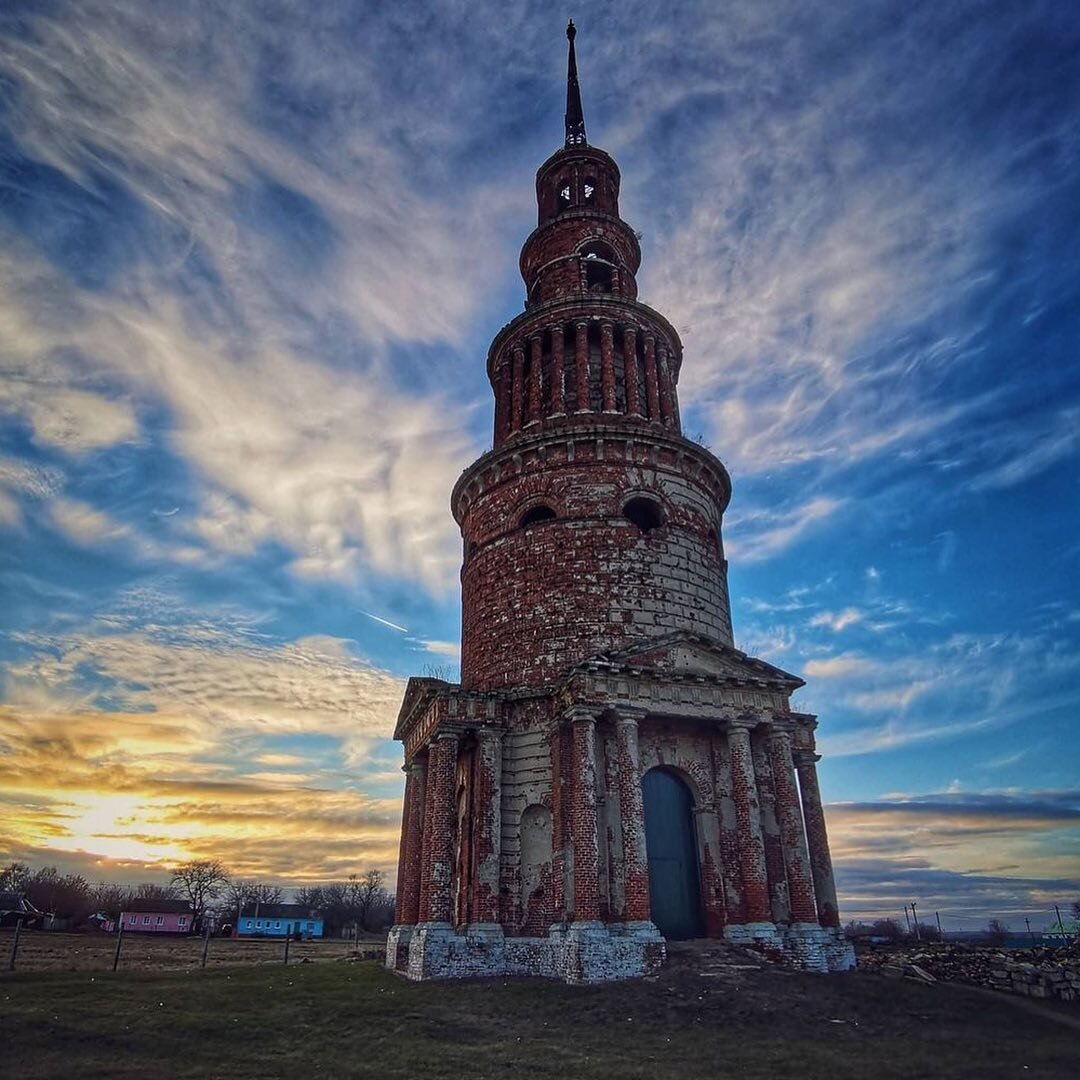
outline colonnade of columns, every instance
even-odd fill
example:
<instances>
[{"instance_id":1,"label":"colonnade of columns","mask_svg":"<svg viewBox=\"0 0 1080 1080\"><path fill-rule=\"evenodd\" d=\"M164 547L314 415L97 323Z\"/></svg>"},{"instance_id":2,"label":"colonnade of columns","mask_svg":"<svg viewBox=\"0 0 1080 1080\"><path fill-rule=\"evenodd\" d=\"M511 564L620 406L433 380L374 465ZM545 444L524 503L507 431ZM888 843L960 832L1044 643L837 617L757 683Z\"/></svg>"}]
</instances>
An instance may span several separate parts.
<instances>
[{"instance_id":1,"label":"colonnade of columns","mask_svg":"<svg viewBox=\"0 0 1080 1080\"><path fill-rule=\"evenodd\" d=\"M548 418L595 413L639 417L678 431L678 408L670 348L651 331L606 320L579 319L569 324L557 324L537 331L508 347L509 360L501 365L496 383L496 441ZM592 407L598 397L599 411Z\"/></svg>"},{"instance_id":2,"label":"colonnade of columns","mask_svg":"<svg viewBox=\"0 0 1080 1080\"><path fill-rule=\"evenodd\" d=\"M839 926L836 893L816 769L817 755L793 749L792 728L783 722L760 724L735 721L720 735L726 776L717 803L730 798L734 819L726 821L722 806L697 806L695 813L699 838L707 832L724 881L715 890L721 925L787 922ZM639 739L643 710L621 707L606 709L574 707L564 716L569 735L562 744L571 761L557 764L563 779L558 800L553 859L560 858L561 835L569 841L572 888L553 913L581 923L601 919L600 868L605 855L600 836L599 805L602 798L617 800L622 884L621 910L606 913L610 919L630 923L650 920L648 859ZM461 735L441 731L407 768L396 915L397 924L450 923L455 849L455 775ZM456 908L471 923L497 923L500 919L502 730L483 727L477 731L473 773L471 866L456 889L467 889L467 903ZM597 772L597 724L603 719L613 720L617 783L614 791L601 792Z\"/></svg>"}]
</instances>

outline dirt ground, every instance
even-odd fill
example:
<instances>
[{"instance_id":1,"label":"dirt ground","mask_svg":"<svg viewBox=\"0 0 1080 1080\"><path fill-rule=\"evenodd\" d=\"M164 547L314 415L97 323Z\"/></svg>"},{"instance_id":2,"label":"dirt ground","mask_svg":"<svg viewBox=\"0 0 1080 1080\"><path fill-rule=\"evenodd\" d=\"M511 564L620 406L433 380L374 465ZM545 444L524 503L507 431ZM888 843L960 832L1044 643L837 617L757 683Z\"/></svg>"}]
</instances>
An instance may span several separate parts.
<instances>
[{"instance_id":1,"label":"dirt ground","mask_svg":"<svg viewBox=\"0 0 1080 1080\"><path fill-rule=\"evenodd\" d=\"M62 933L23 930L20 937L16 959L16 971L111 971L116 944L116 935L95 932ZM121 948L119 971L166 971L196 968L202 964L203 940L197 937L125 933ZM283 963L285 942L266 939L237 939L210 937L206 967ZM332 940L289 943L289 961L337 959L353 953L352 941ZM14 936L10 929L0 932L0 969L7 970ZM383 947L383 941L360 941L360 955L373 956Z\"/></svg>"},{"instance_id":2,"label":"dirt ground","mask_svg":"<svg viewBox=\"0 0 1080 1080\"><path fill-rule=\"evenodd\" d=\"M765 966L735 951L675 949L668 965L654 978L581 988L543 980L499 979L414 984L386 972L375 962L334 962L329 950L310 963L283 968L260 964L207 971L93 973L84 971L0 975L4 1043L0 1074L26 1080L67 1080L71 1076L119 1078L309 1078L315 1076L392 1078L568 1077L574 1080L695 1080L699 1077L815 1080L898 1080L917 1077L980 1080L1013 1077L1073 1080L1080 1075L1080 1039L1073 1009L950 984L924 985L861 971L826 977Z\"/></svg>"}]
</instances>

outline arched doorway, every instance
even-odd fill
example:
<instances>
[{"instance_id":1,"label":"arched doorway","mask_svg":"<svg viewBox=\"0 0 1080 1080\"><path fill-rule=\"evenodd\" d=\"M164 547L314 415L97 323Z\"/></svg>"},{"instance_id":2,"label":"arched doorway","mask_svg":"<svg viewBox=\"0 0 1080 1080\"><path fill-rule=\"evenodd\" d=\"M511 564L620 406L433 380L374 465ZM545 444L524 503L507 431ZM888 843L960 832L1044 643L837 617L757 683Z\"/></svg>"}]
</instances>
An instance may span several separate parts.
<instances>
[{"instance_id":1,"label":"arched doorway","mask_svg":"<svg viewBox=\"0 0 1080 1080\"><path fill-rule=\"evenodd\" d=\"M693 797L687 785L673 772L657 767L645 773L642 781L648 861L651 915L653 921L666 939L678 940L704 936L704 929L693 810Z\"/></svg>"}]
</instances>

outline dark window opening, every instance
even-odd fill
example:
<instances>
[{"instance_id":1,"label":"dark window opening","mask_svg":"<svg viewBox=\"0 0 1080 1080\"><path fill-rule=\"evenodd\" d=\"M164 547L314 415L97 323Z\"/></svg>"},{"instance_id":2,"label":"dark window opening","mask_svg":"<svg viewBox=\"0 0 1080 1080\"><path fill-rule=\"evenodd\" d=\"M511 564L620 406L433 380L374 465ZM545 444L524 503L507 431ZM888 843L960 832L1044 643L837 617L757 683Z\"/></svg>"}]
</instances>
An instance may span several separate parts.
<instances>
[{"instance_id":1,"label":"dark window opening","mask_svg":"<svg viewBox=\"0 0 1080 1080\"><path fill-rule=\"evenodd\" d=\"M663 521L660 504L652 499L644 497L635 497L627 502L623 509L624 516L644 533L648 532L662 525Z\"/></svg>"},{"instance_id":2,"label":"dark window opening","mask_svg":"<svg viewBox=\"0 0 1080 1080\"><path fill-rule=\"evenodd\" d=\"M614 271L610 265L597 261L586 261L586 290L592 293L607 294L613 292L614 278Z\"/></svg>"},{"instance_id":3,"label":"dark window opening","mask_svg":"<svg viewBox=\"0 0 1080 1080\"><path fill-rule=\"evenodd\" d=\"M615 277L615 254L607 244L593 241L583 246L579 253L585 273L585 289L593 293L610 293L614 291Z\"/></svg>"},{"instance_id":4,"label":"dark window opening","mask_svg":"<svg viewBox=\"0 0 1080 1080\"><path fill-rule=\"evenodd\" d=\"M584 199L587 203L592 200L595 194L597 185L595 179L590 176L583 181L583 189Z\"/></svg>"},{"instance_id":5,"label":"dark window opening","mask_svg":"<svg viewBox=\"0 0 1080 1080\"><path fill-rule=\"evenodd\" d=\"M539 504L527 510L522 516L519 523L519 527L523 528L538 523L546 521L555 520L556 515L553 509L543 504Z\"/></svg>"},{"instance_id":6,"label":"dark window opening","mask_svg":"<svg viewBox=\"0 0 1080 1080\"><path fill-rule=\"evenodd\" d=\"M559 201L560 209L571 205L572 199L572 191L569 182L564 180L559 182Z\"/></svg>"}]
</instances>

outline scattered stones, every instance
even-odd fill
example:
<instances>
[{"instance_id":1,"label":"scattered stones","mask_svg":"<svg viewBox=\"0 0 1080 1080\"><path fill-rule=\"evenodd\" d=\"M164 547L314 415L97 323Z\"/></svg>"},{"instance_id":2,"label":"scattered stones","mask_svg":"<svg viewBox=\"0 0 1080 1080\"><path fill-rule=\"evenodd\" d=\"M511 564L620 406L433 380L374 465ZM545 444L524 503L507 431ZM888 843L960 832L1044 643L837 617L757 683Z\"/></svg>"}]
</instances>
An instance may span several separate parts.
<instances>
[{"instance_id":1,"label":"scattered stones","mask_svg":"<svg viewBox=\"0 0 1080 1080\"><path fill-rule=\"evenodd\" d=\"M1039 998L1051 998L1066 1001L1080 1001L1080 941L1056 948L1038 948L1015 950L978 949L965 946L945 944L923 946L917 949L900 948L884 951L872 950L859 955L859 968L873 970L889 978L907 978L927 983L942 981L989 987L1004 992Z\"/></svg>"}]
</instances>

